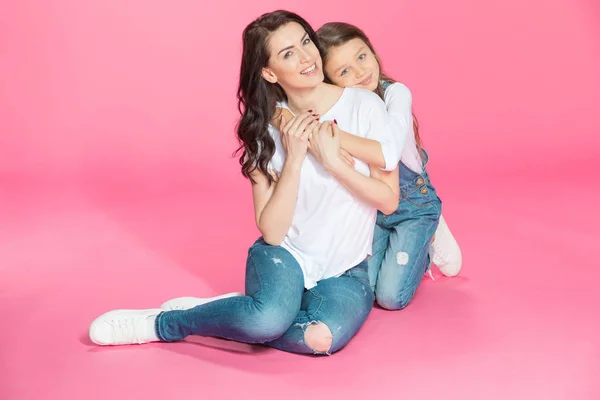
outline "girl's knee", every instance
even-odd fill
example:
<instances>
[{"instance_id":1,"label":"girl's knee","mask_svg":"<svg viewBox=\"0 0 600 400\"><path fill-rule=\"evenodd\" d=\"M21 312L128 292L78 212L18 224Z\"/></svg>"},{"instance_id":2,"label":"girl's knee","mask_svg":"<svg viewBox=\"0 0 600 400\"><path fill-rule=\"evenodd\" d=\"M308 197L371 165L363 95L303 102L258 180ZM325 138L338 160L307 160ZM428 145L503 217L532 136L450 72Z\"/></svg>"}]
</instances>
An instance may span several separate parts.
<instances>
[{"instance_id":1,"label":"girl's knee","mask_svg":"<svg viewBox=\"0 0 600 400\"><path fill-rule=\"evenodd\" d=\"M412 300L414 296L414 292L407 292L403 293L396 293L392 294L384 293L377 293L376 298L377 304L383 308L389 310L401 310L405 308Z\"/></svg>"}]
</instances>

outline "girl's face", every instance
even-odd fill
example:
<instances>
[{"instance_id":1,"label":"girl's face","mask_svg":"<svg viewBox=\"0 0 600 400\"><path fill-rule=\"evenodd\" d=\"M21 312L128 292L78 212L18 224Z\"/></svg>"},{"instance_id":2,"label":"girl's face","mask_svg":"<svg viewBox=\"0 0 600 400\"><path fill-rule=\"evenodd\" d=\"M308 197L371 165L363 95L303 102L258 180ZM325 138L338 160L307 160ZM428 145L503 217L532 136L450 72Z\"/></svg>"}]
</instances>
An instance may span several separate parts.
<instances>
[{"instance_id":1,"label":"girl's face","mask_svg":"<svg viewBox=\"0 0 600 400\"><path fill-rule=\"evenodd\" d=\"M270 53L268 65L262 71L262 77L269 82L280 84L284 90L313 88L324 80L324 74L322 70L322 61L318 49L302 26L295 22L290 22L272 33L269 39L268 46Z\"/></svg>"},{"instance_id":2,"label":"girl's face","mask_svg":"<svg viewBox=\"0 0 600 400\"><path fill-rule=\"evenodd\" d=\"M330 48L325 67L325 71L327 75L334 84L343 87L353 87L366 89L370 91L374 91L378 85L380 74L380 69L379 64L375 56L363 40L355 38L342 45Z\"/></svg>"}]
</instances>

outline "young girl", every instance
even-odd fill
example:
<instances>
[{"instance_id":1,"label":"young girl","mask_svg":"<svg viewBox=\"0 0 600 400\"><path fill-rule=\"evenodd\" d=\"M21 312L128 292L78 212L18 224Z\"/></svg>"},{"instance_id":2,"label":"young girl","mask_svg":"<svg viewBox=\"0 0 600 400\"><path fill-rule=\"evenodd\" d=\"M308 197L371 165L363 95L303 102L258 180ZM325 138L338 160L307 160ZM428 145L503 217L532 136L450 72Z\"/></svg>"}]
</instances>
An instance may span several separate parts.
<instances>
[{"instance_id":1,"label":"young girl","mask_svg":"<svg viewBox=\"0 0 600 400\"><path fill-rule=\"evenodd\" d=\"M375 289L377 301L382 307L394 310L404 308L411 301L418 286L431 261L438 266L443 274L453 276L459 272L462 262L460 249L441 216L441 202L429 178L426 168L428 155L421 147L416 120L413 122L411 93L405 85L396 82L382 73L380 61L366 35L357 27L344 23L328 23L317 31L326 77L330 81L342 87L362 88L376 93L384 99L389 115L394 121L398 130L396 136L397 148L402 148L400 167L401 199L395 212L390 216L378 213L373 246L373 256L369 260L369 272L372 285ZM342 132L341 147L353 156L374 166L383 167L386 163L385 157L375 144Z\"/></svg>"},{"instance_id":2,"label":"young girl","mask_svg":"<svg viewBox=\"0 0 600 400\"><path fill-rule=\"evenodd\" d=\"M237 132L243 151L240 161L243 175L251 179L256 223L263 236L248 250L245 296L228 296L189 303L189 298L170 300L159 309L139 310L114 310L100 316L90 325L89 336L98 345L115 345L180 340L191 334L221 337L248 343L260 343L289 352L331 354L346 345L364 323L374 303L374 295L370 285L366 260L371 248L377 210L391 214L399 204L398 167L386 172L358 161L355 169L344 163L340 156L340 136L337 124L346 131L384 144L393 142L392 126L383 101L375 94L361 89L343 88L325 83L321 57L315 44L316 34L305 20L291 12L279 11L261 16L244 30L242 63L238 96L242 115ZM277 105L288 109L292 115L290 119L274 114ZM274 126L269 122L274 119L279 122Z\"/></svg>"}]
</instances>

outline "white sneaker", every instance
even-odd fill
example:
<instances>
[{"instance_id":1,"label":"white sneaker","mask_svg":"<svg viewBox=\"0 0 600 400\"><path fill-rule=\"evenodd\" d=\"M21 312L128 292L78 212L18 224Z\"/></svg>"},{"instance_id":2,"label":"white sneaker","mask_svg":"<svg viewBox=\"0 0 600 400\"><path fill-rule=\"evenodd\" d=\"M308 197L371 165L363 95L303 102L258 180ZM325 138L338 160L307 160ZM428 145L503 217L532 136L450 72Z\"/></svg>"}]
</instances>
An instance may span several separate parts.
<instances>
[{"instance_id":1,"label":"white sneaker","mask_svg":"<svg viewBox=\"0 0 600 400\"><path fill-rule=\"evenodd\" d=\"M181 310L185 310L193 308L199 305L205 304L213 301L233 297L240 296L244 296L244 294L239 292L234 292L210 298L183 297L172 299L167 301L160 306L161 309L165 311Z\"/></svg>"},{"instance_id":2,"label":"white sneaker","mask_svg":"<svg viewBox=\"0 0 600 400\"><path fill-rule=\"evenodd\" d=\"M462 254L459 246L444 219L441 215L436 233L429 250L430 258L433 264L437 266L442 274L450 277L455 276L460 272L462 265Z\"/></svg>"},{"instance_id":3,"label":"white sneaker","mask_svg":"<svg viewBox=\"0 0 600 400\"><path fill-rule=\"evenodd\" d=\"M116 310L110 311L102 315L92 322L89 329L89 337L95 344L102 345L111 345L142 344L156 341L160 341L155 332L155 324L156 316L164 310L159 309L151 309L147 310Z\"/></svg>"}]
</instances>

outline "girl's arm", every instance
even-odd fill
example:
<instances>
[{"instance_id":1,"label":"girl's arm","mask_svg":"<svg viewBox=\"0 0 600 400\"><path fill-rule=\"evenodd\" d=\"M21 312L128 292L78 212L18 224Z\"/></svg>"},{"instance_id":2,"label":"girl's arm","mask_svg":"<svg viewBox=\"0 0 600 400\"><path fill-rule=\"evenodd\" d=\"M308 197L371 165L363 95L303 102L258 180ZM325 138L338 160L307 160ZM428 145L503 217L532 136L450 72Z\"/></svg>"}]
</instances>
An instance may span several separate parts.
<instances>
[{"instance_id":1,"label":"girl's arm","mask_svg":"<svg viewBox=\"0 0 600 400\"><path fill-rule=\"evenodd\" d=\"M398 166L392 171L388 171L382 170L376 167L370 167L371 177L364 176L348 165L341 160L325 168L347 189L356 197L387 215L391 214L398 208L399 198L399 171Z\"/></svg>"},{"instance_id":2,"label":"girl's arm","mask_svg":"<svg viewBox=\"0 0 600 400\"><path fill-rule=\"evenodd\" d=\"M375 166L382 169L387 169L386 160L384 156L383 147L381 143L375 140L363 138L346 132L342 130L339 130L341 142L341 148L349 153L354 157L372 166ZM284 108L277 108L275 114L277 118L282 115L289 119L294 118L290 111ZM393 163L394 159L392 158L388 163ZM393 149L389 150L393 155ZM273 124L276 122L274 116ZM397 162L392 165L396 166Z\"/></svg>"},{"instance_id":3,"label":"girl's arm","mask_svg":"<svg viewBox=\"0 0 600 400\"><path fill-rule=\"evenodd\" d=\"M354 157L370 165L383 169L387 169L386 160L384 154L383 147L381 143L375 140L360 137L340 130L341 148L345 150ZM388 162L392 163L393 159ZM393 165L396 166L397 162Z\"/></svg>"},{"instance_id":4,"label":"girl's arm","mask_svg":"<svg viewBox=\"0 0 600 400\"><path fill-rule=\"evenodd\" d=\"M319 132L314 134L310 142L310 151L330 174L334 177L357 198L386 214L391 214L397 209L399 198L398 167L391 171L376 171L373 177L365 176L344 162L339 154L340 138L339 130L336 123L324 122Z\"/></svg>"},{"instance_id":5,"label":"girl's arm","mask_svg":"<svg viewBox=\"0 0 600 400\"><path fill-rule=\"evenodd\" d=\"M410 90L404 85L400 83L394 83L385 91L385 104L387 112L393 131L392 142L376 132L373 133L378 136L371 139L359 137L346 132L341 131L341 147L348 152L354 157L372 166L375 166L386 170L390 170L397 165L403 151L407 136L412 133L412 96Z\"/></svg>"},{"instance_id":6,"label":"girl's arm","mask_svg":"<svg viewBox=\"0 0 600 400\"><path fill-rule=\"evenodd\" d=\"M359 110L361 118L366 118L368 126L365 136L367 140L372 140L382 143L384 155L394 156L396 160L390 161L386 160L386 171L378 170L375 166L370 166L371 178L352 175L346 165L331 157L328 165L329 171L349 190L353 192L356 196L373 205L384 213L389 214L396 210L399 200L399 172L397 166L407 134L402 135L395 143L396 148L391 151L387 148L388 154L386 155L385 143L390 143L390 139L397 135L396 125L388 113L384 102L377 95L373 94L368 98L363 99ZM391 172L387 171L391 163L395 166ZM383 183L385 188L372 182Z\"/></svg>"}]
</instances>

